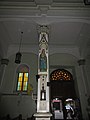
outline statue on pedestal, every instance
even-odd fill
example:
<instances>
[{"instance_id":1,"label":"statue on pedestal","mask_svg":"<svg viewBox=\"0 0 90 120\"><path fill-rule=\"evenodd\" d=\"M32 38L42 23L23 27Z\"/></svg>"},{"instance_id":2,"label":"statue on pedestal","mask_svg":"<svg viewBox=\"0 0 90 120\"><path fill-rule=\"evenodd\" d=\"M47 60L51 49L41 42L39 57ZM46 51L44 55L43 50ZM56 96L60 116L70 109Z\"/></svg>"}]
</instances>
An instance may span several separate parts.
<instances>
[{"instance_id":1,"label":"statue on pedestal","mask_svg":"<svg viewBox=\"0 0 90 120\"><path fill-rule=\"evenodd\" d=\"M39 68L40 66L40 72L46 72L47 70L47 59L45 51L45 49L42 49L40 56L40 63Z\"/></svg>"}]
</instances>

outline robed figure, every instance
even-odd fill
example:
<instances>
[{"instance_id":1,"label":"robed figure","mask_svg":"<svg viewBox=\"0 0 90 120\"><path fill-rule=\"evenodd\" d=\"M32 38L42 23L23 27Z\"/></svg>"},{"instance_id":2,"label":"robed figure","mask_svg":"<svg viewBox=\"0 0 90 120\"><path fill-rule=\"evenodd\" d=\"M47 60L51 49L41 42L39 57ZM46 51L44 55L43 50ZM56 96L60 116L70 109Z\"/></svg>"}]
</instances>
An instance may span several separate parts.
<instances>
[{"instance_id":1,"label":"robed figure","mask_svg":"<svg viewBox=\"0 0 90 120\"><path fill-rule=\"evenodd\" d=\"M39 66L40 68L40 72L46 72L47 70L47 59L45 51L45 49L42 49L40 56L40 61L38 62L40 62Z\"/></svg>"}]
</instances>

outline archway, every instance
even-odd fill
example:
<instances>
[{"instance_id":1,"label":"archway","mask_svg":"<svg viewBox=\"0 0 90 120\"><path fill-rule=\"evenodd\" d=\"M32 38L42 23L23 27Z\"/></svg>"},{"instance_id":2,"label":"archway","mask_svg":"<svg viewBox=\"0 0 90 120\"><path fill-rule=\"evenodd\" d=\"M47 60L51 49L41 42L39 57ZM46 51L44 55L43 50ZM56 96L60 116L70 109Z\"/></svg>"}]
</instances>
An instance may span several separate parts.
<instances>
[{"instance_id":1,"label":"archway","mask_svg":"<svg viewBox=\"0 0 90 120\"><path fill-rule=\"evenodd\" d=\"M57 69L53 71L50 75L50 84L51 82L50 90L51 94L50 92L51 98L51 109L54 119L73 119L78 116L76 114L75 112L77 105L76 107L77 102L79 105L79 101L77 101L76 90L75 92L74 82L72 74L68 71L64 69ZM80 119L80 115L79 115L77 119ZM80 110L80 105L78 107ZM68 106L69 104L70 108ZM68 114L69 113L71 114Z\"/></svg>"}]
</instances>

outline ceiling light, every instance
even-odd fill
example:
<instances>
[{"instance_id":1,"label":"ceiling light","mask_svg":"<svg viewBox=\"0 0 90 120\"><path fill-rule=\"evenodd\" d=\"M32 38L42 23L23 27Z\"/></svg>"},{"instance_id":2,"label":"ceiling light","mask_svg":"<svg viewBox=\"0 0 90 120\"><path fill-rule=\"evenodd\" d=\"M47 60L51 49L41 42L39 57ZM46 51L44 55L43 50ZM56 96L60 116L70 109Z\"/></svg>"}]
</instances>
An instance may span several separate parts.
<instances>
[{"instance_id":1,"label":"ceiling light","mask_svg":"<svg viewBox=\"0 0 90 120\"><path fill-rule=\"evenodd\" d=\"M20 51L22 40L22 36L23 32L21 32L21 37L20 41L19 48L18 52L16 54L15 63L20 64L21 60L21 57L22 55Z\"/></svg>"}]
</instances>

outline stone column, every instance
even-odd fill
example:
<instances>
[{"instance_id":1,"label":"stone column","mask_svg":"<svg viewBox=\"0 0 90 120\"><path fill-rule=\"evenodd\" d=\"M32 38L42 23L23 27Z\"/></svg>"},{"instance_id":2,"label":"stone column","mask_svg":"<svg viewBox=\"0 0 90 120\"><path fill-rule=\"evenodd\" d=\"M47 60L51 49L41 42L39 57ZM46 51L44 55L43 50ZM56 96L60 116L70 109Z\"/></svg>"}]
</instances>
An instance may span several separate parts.
<instances>
[{"instance_id":1,"label":"stone column","mask_svg":"<svg viewBox=\"0 0 90 120\"><path fill-rule=\"evenodd\" d=\"M47 86L47 84L49 81L49 65L48 50L48 36L49 30L47 26L39 26L38 30L39 36L39 48L38 63L38 73L39 77L38 80L38 84L37 99L37 113L35 114L34 115L36 119L37 120L50 120L50 117L53 115L50 112L50 105L49 101L50 103L49 96L49 86Z\"/></svg>"},{"instance_id":2,"label":"stone column","mask_svg":"<svg viewBox=\"0 0 90 120\"><path fill-rule=\"evenodd\" d=\"M82 80L84 87L85 94L87 97L88 93L87 88L88 90L87 85L87 80L84 67L85 63L85 59L80 59L78 62L78 63L80 67L82 76Z\"/></svg>"},{"instance_id":3,"label":"stone column","mask_svg":"<svg viewBox=\"0 0 90 120\"><path fill-rule=\"evenodd\" d=\"M5 69L8 64L9 61L6 57L5 59L1 59L0 68L0 90L1 90L3 79L5 71Z\"/></svg>"},{"instance_id":4,"label":"stone column","mask_svg":"<svg viewBox=\"0 0 90 120\"><path fill-rule=\"evenodd\" d=\"M84 68L85 64L85 59L81 59L78 61L79 67L80 73L77 73L80 74L81 73L82 78L81 76L81 82L79 86L80 95L81 103L82 112L83 118L85 120L89 120L87 110L87 103L88 89L87 80L85 70ZM80 86L81 86L81 87L80 88Z\"/></svg>"}]
</instances>

